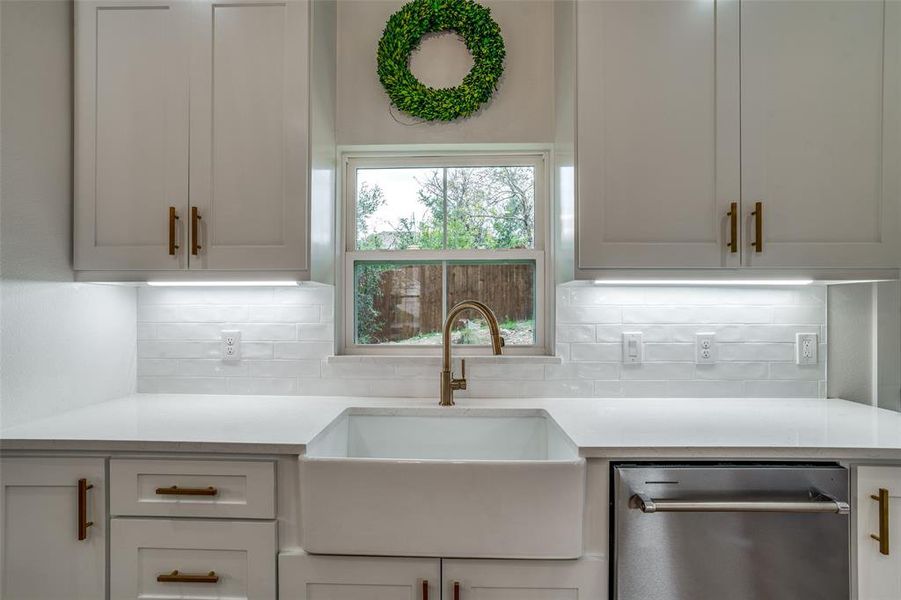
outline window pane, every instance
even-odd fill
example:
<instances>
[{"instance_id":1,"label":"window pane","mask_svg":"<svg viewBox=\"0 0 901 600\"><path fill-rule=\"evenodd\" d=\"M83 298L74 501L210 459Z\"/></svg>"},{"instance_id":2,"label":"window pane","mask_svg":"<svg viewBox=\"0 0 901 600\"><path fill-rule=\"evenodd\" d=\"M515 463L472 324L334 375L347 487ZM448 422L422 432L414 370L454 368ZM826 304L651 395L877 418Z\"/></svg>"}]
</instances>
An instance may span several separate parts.
<instances>
[{"instance_id":1,"label":"window pane","mask_svg":"<svg viewBox=\"0 0 901 600\"><path fill-rule=\"evenodd\" d=\"M438 345L442 343L443 308L442 303L442 263L423 263L371 262L367 261L354 263L355 292L354 297L354 336L356 344L407 344Z\"/></svg>"},{"instance_id":2,"label":"window pane","mask_svg":"<svg viewBox=\"0 0 901 600\"><path fill-rule=\"evenodd\" d=\"M534 168L529 166L447 168L448 247L455 249L530 249L534 247L534 207L535 177Z\"/></svg>"},{"instance_id":3,"label":"window pane","mask_svg":"<svg viewBox=\"0 0 901 600\"><path fill-rule=\"evenodd\" d=\"M443 183L443 168L373 168L357 170L356 227L356 246L358 250L397 249L443 249L444 224Z\"/></svg>"},{"instance_id":4,"label":"window pane","mask_svg":"<svg viewBox=\"0 0 901 600\"><path fill-rule=\"evenodd\" d=\"M448 309L463 300L477 300L486 304L497 316L506 345L535 345L535 262L509 262L488 263L448 263L447 281L448 289ZM490 336L486 323L476 311L464 311L455 323L451 333L454 344L490 345Z\"/></svg>"}]
</instances>

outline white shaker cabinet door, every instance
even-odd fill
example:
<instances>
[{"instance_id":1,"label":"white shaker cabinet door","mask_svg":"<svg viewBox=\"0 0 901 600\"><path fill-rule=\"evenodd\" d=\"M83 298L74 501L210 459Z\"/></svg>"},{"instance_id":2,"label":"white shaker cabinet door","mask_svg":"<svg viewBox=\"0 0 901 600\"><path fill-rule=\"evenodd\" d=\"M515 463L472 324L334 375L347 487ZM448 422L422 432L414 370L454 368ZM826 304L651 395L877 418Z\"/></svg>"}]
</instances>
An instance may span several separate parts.
<instances>
[{"instance_id":1,"label":"white shaker cabinet door","mask_svg":"<svg viewBox=\"0 0 901 600\"><path fill-rule=\"evenodd\" d=\"M81 1L76 2L75 33L75 267L81 270L170 270L186 268L185 229L188 213L188 113L189 107L188 28L190 24L190 4L181 0L157 0Z\"/></svg>"},{"instance_id":2,"label":"white shaker cabinet door","mask_svg":"<svg viewBox=\"0 0 901 600\"><path fill-rule=\"evenodd\" d=\"M301 553L284 553L279 556L280 600L441 600L440 575L440 563L439 559L415 558L390 558L312 555Z\"/></svg>"},{"instance_id":3,"label":"white shaker cabinet door","mask_svg":"<svg viewBox=\"0 0 901 600\"><path fill-rule=\"evenodd\" d=\"M303 271L308 269L308 250L309 30L309 3L305 0L252 0L240 2L201 0L195 4L191 104L191 231L197 232L190 245L190 269L233 270L259 269Z\"/></svg>"},{"instance_id":4,"label":"white shaker cabinet door","mask_svg":"<svg viewBox=\"0 0 901 600\"><path fill-rule=\"evenodd\" d=\"M741 93L742 197L746 229L745 264L758 267L898 267L898 204L901 192L901 2L876 0L786 0L741 2ZM757 202L762 202L762 248L754 247L756 223L751 213Z\"/></svg>"},{"instance_id":5,"label":"white shaker cabinet door","mask_svg":"<svg viewBox=\"0 0 901 600\"><path fill-rule=\"evenodd\" d=\"M6 600L94 600L106 598L106 523L104 469L104 459L84 458L23 458L0 459L0 595ZM79 485L81 479L85 480L83 491Z\"/></svg>"},{"instance_id":6,"label":"white shaker cabinet door","mask_svg":"<svg viewBox=\"0 0 901 600\"><path fill-rule=\"evenodd\" d=\"M442 561L443 587L443 598L447 600L604 600L607 596L607 582L608 562L600 558L587 557L577 560L548 561L520 560L482 560L448 559Z\"/></svg>"},{"instance_id":7,"label":"white shaker cabinet door","mask_svg":"<svg viewBox=\"0 0 901 600\"><path fill-rule=\"evenodd\" d=\"M901 597L901 467L857 467L856 507L857 521L857 600L896 600ZM883 510L888 512L887 525L880 532L880 502L871 496L879 498L881 489L887 490L887 500L883 501ZM887 529L888 542L884 547L870 536L884 535Z\"/></svg>"},{"instance_id":8,"label":"white shaker cabinet door","mask_svg":"<svg viewBox=\"0 0 901 600\"><path fill-rule=\"evenodd\" d=\"M730 0L615 0L577 3L577 223L577 269L582 277L590 277L592 270L622 267L726 267L739 265L739 241L731 233L730 204L740 202L738 2Z\"/></svg>"}]
</instances>

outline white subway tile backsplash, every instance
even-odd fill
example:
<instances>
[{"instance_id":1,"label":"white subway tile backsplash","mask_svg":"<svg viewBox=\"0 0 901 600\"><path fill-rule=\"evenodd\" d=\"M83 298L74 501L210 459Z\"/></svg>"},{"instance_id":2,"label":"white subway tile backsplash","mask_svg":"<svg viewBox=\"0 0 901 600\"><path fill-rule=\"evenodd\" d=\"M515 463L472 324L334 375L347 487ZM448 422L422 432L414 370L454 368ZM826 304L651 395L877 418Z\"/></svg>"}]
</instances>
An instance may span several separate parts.
<instances>
[{"instance_id":1,"label":"white subway tile backsplash","mask_svg":"<svg viewBox=\"0 0 901 600\"><path fill-rule=\"evenodd\" d=\"M684 397L751 396L823 396L825 392L825 288L812 286L794 288L738 287L615 287L578 283L557 286L555 353L562 363L523 363L513 359L472 361L468 366L469 389L459 397L572 396ZM367 357L328 359L334 352L334 289L330 286L306 284L293 288L139 288L138 315L138 390L148 392L331 395L370 395L408 397L436 396L441 358ZM821 363L808 368L794 365L794 338L799 331L819 334ZM222 329L242 330L242 360L236 364L221 362L219 337ZM644 362L636 365L622 365L621 339L624 331L642 331ZM695 365L695 335L700 332L716 333L717 363Z\"/></svg>"},{"instance_id":2,"label":"white subway tile backsplash","mask_svg":"<svg viewBox=\"0 0 901 600\"><path fill-rule=\"evenodd\" d=\"M572 362L583 361L608 362L621 362L622 358L622 345L619 343L581 343L577 344L571 344L571 358Z\"/></svg>"},{"instance_id":3,"label":"white subway tile backsplash","mask_svg":"<svg viewBox=\"0 0 901 600\"><path fill-rule=\"evenodd\" d=\"M316 323L320 322L320 306L262 306L258 307L250 307L248 322L255 323L261 323L276 322L289 323Z\"/></svg>"}]
</instances>

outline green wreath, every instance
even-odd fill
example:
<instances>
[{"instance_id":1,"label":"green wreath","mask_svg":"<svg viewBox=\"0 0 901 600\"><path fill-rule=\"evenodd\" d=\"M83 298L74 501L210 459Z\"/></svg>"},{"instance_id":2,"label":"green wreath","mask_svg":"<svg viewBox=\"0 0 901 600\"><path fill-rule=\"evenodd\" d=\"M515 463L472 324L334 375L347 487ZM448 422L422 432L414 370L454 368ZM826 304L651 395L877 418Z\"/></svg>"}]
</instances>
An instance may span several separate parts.
<instances>
[{"instance_id":1,"label":"green wreath","mask_svg":"<svg viewBox=\"0 0 901 600\"><path fill-rule=\"evenodd\" d=\"M490 11L473 0L414 0L406 4L389 18L378 46L378 72L379 78L391 101L397 108L411 115L427 120L453 121L458 118L470 116L494 94L503 71L505 48L500 28L490 15ZM411 53L417 48L426 33L449 31L456 31L463 39L474 61L474 66L458 87L435 89L422 84L410 71L408 64Z\"/></svg>"}]
</instances>

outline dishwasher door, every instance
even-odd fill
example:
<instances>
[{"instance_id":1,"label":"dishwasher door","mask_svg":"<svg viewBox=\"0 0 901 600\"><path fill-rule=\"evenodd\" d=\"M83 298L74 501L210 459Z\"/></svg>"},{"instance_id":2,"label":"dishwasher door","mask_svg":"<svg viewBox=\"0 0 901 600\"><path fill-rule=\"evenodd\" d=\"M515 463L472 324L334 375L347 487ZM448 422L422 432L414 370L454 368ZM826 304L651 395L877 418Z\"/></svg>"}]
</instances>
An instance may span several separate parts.
<instances>
[{"instance_id":1,"label":"dishwasher door","mask_svg":"<svg viewBox=\"0 0 901 600\"><path fill-rule=\"evenodd\" d=\"M848 600L850 596L850 552L849 481L847 469L831 465L632 465L614 466L613 600Z\"/></svg>"}]
</instances>

